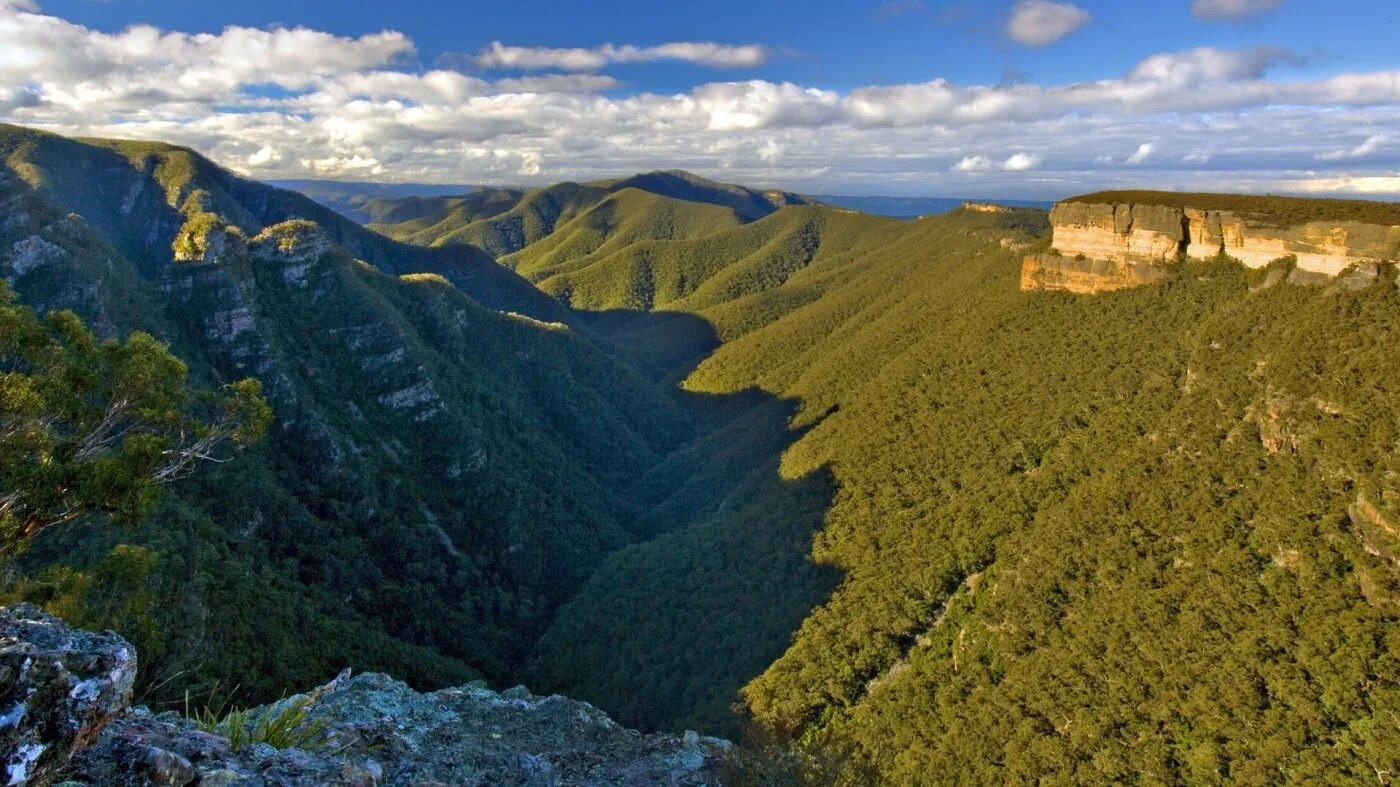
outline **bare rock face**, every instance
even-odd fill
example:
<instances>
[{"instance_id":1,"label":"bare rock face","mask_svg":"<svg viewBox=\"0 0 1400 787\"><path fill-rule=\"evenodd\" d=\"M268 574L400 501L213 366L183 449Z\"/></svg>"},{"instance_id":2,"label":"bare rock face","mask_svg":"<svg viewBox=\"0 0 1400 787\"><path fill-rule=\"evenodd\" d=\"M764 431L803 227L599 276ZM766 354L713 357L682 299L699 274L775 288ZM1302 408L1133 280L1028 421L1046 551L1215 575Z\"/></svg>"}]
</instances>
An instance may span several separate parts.
<instances>
[{"instance_id":1,"label":"bare rock face","mask_svg":"<svg viewBox=\"0 0 1400 787\"><path fill-rule=\"evenodd\" d=\"M480 682L424 694L381 674L343 675L325 686L248 712L237 747L228 735L201 730L180 715L129 707L136 666L135 650L115 633L95 634L74 630L29 604L0 609L0 749L8 785L100 785L108 787L147 785L281 787L408 785L671 785L682 787L722 784L730 743L696 735L647 735L622 727L593 706L559 696L537 697L520 686L498 694ZM305 715L290 728L307 733L298 740L267 740L252 732L290 707Z\"/></svg>"},{"instance_id":2,"label":"bare rock face","mask_svg":"<svg viewBox=\"0 0 1400 787\"><path fill-rule=\"evenodd\" d=\"M1108 260L1068 258L1051 254L1029 256L1023 263L1021 285L1022 291L1064 291L1079 294L1093 294L1150 284L1165 278L1167 272L1162 267L1147 263L1121 262Z\"/></svg>"},{"instance_id":3,"label":"bare rock face","mask_svg":"<svg viewBox=\"0 0 1400 787\"><path fill-rule=\"evenodd\" d=\"M1378 263L1400 259L1400 226L1385 226L1352 221L1308 223L1281 228L1228 211L1145 204L1102 204L1082 202L1061 202L1051 212L1054 254L1037 255L1024 261L1022 289L1060 289L1075 292L1100 292L1147 284L1163 277L1162 265L1182 257L1212 259L1225 255L1253 268L1261 268L1280 258L1295 258L1295 271L1324 280L1352 271L1374 269ZM1146 272L1143 266L1155 266L1162 275Z\"/></svg>"},{"instance_id":4,"label":"bare rock face","mask_svg":"<svg viewBox=\"0 0 1400 787\"><path fill-rule=\"evenodd\" d=\"M0 754L8 785L48 784L74 754L93 740L108 722L128 708L137 667L135 650L115 633L95 634L68 628L61 621L26 603L0 609Z\"/></svg>"}]
</instances>

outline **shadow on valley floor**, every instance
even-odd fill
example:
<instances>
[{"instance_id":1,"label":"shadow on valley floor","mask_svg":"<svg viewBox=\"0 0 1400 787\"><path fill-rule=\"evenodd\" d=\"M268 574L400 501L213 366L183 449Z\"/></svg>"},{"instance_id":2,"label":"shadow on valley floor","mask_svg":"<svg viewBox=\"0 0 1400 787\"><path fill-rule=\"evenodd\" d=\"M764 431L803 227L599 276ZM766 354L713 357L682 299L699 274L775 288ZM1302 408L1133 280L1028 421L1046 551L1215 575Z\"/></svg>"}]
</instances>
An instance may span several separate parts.
<instances>
[{"instance_id":1,"label":"shadow on valley floor","mask_svg":"<svg viewBox=\"0 0 1400 787\"><path fill-rule=\"evenodd\" d=\"M681 391L678 383L719 344L711 325L694 314L606 312L586 316L599 335L647 365L702 427L697 438L671 454L636 483L629 495L643 510L634 528L643 540L608 557L577 596L565 605L535 648L522 677L534 690L559 692L595 703L625 724L653 729L696 729L706 733L736 736L743 727L738 691L784 652L804 619L829 596L841 577L835 567L815 565L810 558L813 535L820 529L836 488L831 474L823 469L796 480L781 479L778 466L783 452L804 434L790 426L798 403L754 389L719 396Z\"/></svg>"}]
</instances>

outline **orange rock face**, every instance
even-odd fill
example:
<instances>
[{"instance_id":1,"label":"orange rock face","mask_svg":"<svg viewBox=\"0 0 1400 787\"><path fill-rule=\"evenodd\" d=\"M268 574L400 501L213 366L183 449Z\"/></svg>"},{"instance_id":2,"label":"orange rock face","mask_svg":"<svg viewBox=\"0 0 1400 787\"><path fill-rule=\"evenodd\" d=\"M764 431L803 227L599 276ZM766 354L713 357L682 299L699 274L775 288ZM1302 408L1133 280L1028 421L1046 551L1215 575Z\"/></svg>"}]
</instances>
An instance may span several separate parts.
<instances>
[{"instance_id":1,"label":"orange rock face","mask_svg":"<svg viewBox=\"0 0 1400 787\"><path fill-rule=\"evenodd\" d=\"M1152 283L1166 276L1162 265L1181 257L1212 259L1224 255L1257 269L1281 258L1293 257L1298 271L1334 277L1351 268L1400 259L1400 226L1385 226L1355 222L1315 222L1289 227L1272 227L1230 212L1158 205L1105 204L1061 202L1051 212L1054 253L1026 259L1022 277L1022 289L1101 292Z\"/></svg>"},{"instance_id":2,"label":"orange rock face","mask_svg":"<svg viewBox=\"0 0 1400 787\"><path fill-rule=\"evenodd\" d=\"M1158 265L1107 260L1079 259L1046 253L1027 257L1023 263L1021 286L1022 291L1055 290L1081 294L1093 294L1146 285L1166 277L1166 270Z\"/></svg>"}]
</instances>

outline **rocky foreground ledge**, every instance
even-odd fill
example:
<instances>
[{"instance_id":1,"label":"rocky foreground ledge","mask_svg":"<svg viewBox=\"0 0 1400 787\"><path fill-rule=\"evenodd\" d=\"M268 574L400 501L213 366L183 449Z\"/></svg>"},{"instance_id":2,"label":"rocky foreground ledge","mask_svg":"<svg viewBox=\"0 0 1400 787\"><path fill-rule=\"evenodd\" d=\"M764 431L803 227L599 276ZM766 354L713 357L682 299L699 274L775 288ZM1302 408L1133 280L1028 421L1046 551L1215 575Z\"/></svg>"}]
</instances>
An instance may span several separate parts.
<instances>
[{"instance_id":1,"label":"rocky foreground ledge","mask_svg":"<svg viewBox=\"0 0 1400 787\"><path fill-rule=\"evenodd\" d=\"M324 740L311 751L258 743L235 749L227 737L202 731L179 715L129 707L136 668L136 651L118 635L75 631L30 604L0 609L0 759L8 785L280 785L719 785L729 743L688 732L683 736L647 735L622 727L591 705L558 696L538 697L519 687L498 694L479 683L422 694L382 674L344 674L323 687L278 703L306 703L306 724L324 725Z\"/></svg>"}]
</instances>

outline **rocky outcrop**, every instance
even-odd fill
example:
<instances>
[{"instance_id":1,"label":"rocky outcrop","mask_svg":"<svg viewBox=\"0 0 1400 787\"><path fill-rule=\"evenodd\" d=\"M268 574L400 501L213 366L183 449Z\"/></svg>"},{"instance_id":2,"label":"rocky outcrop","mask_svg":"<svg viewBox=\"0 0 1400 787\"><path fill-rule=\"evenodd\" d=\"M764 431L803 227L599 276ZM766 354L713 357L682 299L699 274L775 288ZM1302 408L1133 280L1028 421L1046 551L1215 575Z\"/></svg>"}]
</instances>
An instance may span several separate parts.
<instances>
[{"instance_id":1,"label":"rocky outcrop","mask_svg":"<svg viewBox=\"0 0 1400 787\"><path fill-rule=\"evenodd\" d=\"M136 670L136 651L116 633L96 634L71 629L32 605L22 604L0 610L0 753L7 785L47 784L67 766L72 755L93 740L108 722L129 706Z\"/></svg>"},{"instance_id":2,"label":"rocky outcrop","mask_svg":"<svg viewBox=\"0 0 1400 787\"><path fill-rule=\"evenodd\" d=\"M117 787L144 785L242 785L246 787L345 785L721 785L729 743L696 735L647 735L622 727L593 706L558 696L538 697L519 687L498 694L479 683L422 694L382 674L343 675L321 688L246 713L241 729L250 731L292 707L304 715L292 729L315 731L294 747L280 748L254 734L234 737L226 726L204 731L178 714L128 708L136 666L135 651L116 634L96 635L70 629L32 606L22 605L0 612L0 685L5 703L0 723L0 745L10 785L65 783Z\"/></svg>"},{"instance_id":3,"label":"rocky outcrop","mask_svg":"<svg viewBox=\"0 0 1400 787\"><path fill-rule=\"evenodd\" d=\"M66 254L62 248L35 234L14 243L3 261L3 271L6 279L11 282L35 269L63 260Z\"/></svg>"},{"instance_id":4,"label":"rocky outcrop","mask_svg":"<svg viewBox=\"0 0 1400 787\"><path fill-rule=\"evenodd\" d=\"M1053 231L1052 251L1026 259L1021 286L1026 289L1061 289L1077 292L1099 292L1150 283L1163 277L1162 266L1179 258L1212 259L1224 255L1256 269L1283 258L1294 258L1296 271L1332 278L1352 269L1400 259L1400 227L1352 221L1315 221L1280 227L1267 216L1178 205L1107 203L1071 201L1057 204L1050 215Z\"/></svg>"},{"instance_id":5,"label":"rocky outcrop","mask_svg":"<svg viewBox=\"0 0 1400 787\"><path fill-rule=\"evenodd\" d=\"M963 209L974 212L997 214L1005 214L1015 212L1016 209L1011 207L989 203L968 201L963 204Z\"/></svg>"},{"instance_id":6,"label":"rocky outcrop","mask_svg":"<svg viewBox=\"0 0 1400 787\"><path fill-rule=\"evenodd\" d=\"M1058 254L1048 253L1027 257L1022 266L1021 289L1025 291L1056 290L1082 294L1091 294L1151 284L1166 277L1166 270L1161 266L1148 263L1122 262L1084 258L1068 258Z\"/></svg>"}]
</instances>

